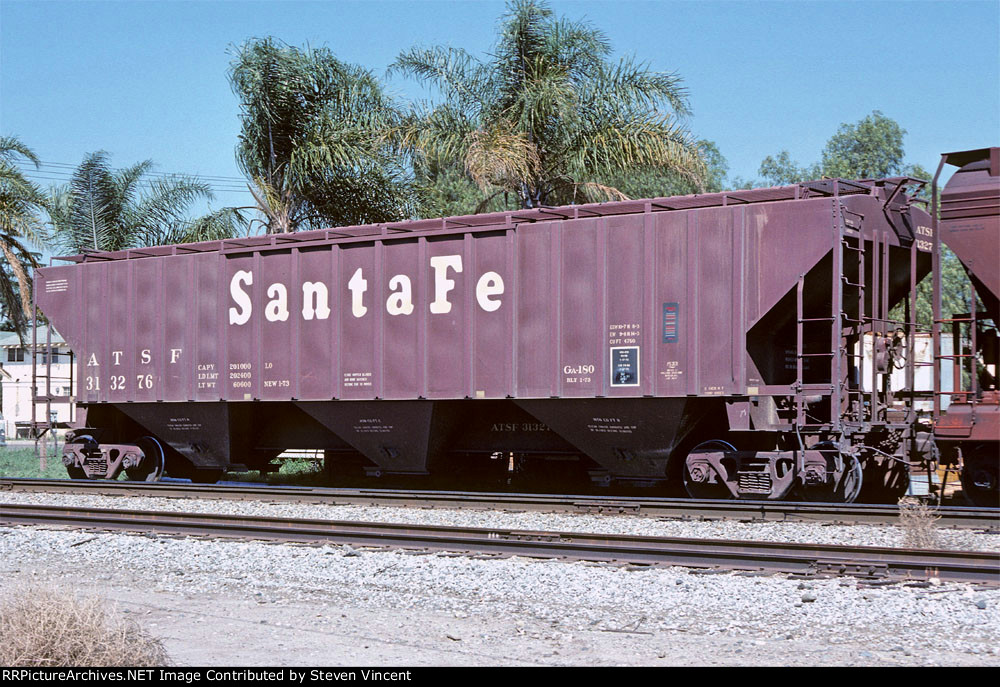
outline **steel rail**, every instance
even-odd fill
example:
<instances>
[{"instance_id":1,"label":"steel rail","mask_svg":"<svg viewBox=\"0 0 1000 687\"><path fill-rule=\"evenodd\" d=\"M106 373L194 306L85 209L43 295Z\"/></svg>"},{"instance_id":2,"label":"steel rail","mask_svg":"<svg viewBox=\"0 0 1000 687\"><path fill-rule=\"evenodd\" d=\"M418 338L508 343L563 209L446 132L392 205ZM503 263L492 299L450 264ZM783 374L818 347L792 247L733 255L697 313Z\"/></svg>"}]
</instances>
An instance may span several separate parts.
<instances>
[{"instance_id":1,"label":"steel rail","mask_svg":"<svg viewBox=\"0 0 1000 687\"><path fill-rule=\"evenodd\" d=\"M152 483L121 481L101 481L0 478L0 491L14 491L124 495L197 499L253 499L336 505L357 505L606 514L628 514L651 517L711 520L728 519L809 523L875 524L898 523L899 506L876 504L830 504L807 502L732 501L630 496L570 495L349 488L288 487L236 485L195 485L185 482L166 482ZM1000 530L1000 509L946 506L935 510L939 526Z\"/></svg>"},{"instance_id":2,"label":"steel rail","mask_svg":"<svg viewBox=\"0 0 1000 687\"><path fill-rule=\"evenodd\" d=\"M643 565L678 566L818 575L847 575L886 579L938 579L1000 586L1000 553L938 550L921 550L829 545L555 532L283 518L130 510L97 509L0 503L0 526L40 525L147 532L317 544L341 544L475 554L509 555Z\"/></svg>"}]
</instances>

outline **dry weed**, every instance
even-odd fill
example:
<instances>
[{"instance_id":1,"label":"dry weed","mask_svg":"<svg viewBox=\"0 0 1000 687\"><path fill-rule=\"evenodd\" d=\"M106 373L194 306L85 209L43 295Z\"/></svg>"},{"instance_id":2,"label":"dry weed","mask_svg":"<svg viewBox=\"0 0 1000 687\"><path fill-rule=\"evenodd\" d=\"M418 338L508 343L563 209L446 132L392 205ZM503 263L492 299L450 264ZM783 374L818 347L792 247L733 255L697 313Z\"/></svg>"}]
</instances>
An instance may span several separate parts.
<instances>
[{"instance_id":1,"label":"dry weed","mask_svg":"<svg viewBox=\"0 0 1000 687\"><path fill-rule=\"evenodd\" d=\"M913 497L904 497L899 500L899 525L903 534L903 546L907 548L931 549L940 548L936 523L939 518L936 513L936 509Z\"/></svg>"},{"instance_id":2,"label":"dry weed","mask_svg":"<svg viewBox=\"0 0 1000 687\"><path fill-rule=\"evenodd\" d=\"M159 666L167 664L167 656L161 643L132 621L122 618L113 605L99 598L81 598L66 592L21 583L9 589L0 600L0 666Z\"/></svg>"}]
</instances>

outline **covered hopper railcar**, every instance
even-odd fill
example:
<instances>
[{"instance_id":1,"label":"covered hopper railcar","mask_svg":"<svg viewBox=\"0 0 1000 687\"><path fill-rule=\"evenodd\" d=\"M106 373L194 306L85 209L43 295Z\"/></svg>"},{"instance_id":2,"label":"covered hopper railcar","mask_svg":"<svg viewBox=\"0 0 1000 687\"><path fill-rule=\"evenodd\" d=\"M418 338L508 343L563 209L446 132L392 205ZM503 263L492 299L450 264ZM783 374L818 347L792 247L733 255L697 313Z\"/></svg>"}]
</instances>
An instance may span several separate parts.
<instances>
[{"instance_id":1,"label":"covered hopper railcar","mask_svg":"<svg viewBox=\"0 0 1000 687\"><path fill-rule=\"evenodd\" d=\"M940 367L935 385L934 422L935 442L942 455L942 463L960 468L963 491L976 504L1000 507L1000 393L997 388L997 376L1000 365L1000 338L997 327L1000 322L1000 147L944 154L934 184L945 164L959 167L940 194L940 212L936 214L941 239L956 255L970 279L971 287L964 300L969 306L958 313L944 311L940 297L934 300L936 357L950 368L955 384L947 390L942 389ZM946 397L951 403L945 410L943 401ZM940 293L940 284L935 283L935 294ZM933 272L940 278L940 268Z\"/></svg>"},{"instance_id":2,"label":"covered hopper railcar","mask_svg":"<svg viewBox=\"0 0 1000 687\"><path fill-rule=\"evenodd\" d=\"M234 464L264 469L283 448L323 448L333 472L353 466L370 474L444 474L460 481L501 478L511 472L587 478L598 484L681 485L694 497L842 500L891 497L906 490L910 463L931 451L931 433L918 431L912 349L917 283L931 270L938 239L931 217L910 192L921 182L896 178L872 181L825 180L777 188L445 218L84 255L36 272L36 303L78 354L78 426L63 458L72 476L155 480L165 471L210 481ZM905 368L908 387L901 392L886 382L893 368ZM905 302L905 317L894 322L889 310ZM865 344L874 350L874 365L862 364Z\"/></svg>"}]
</instances>

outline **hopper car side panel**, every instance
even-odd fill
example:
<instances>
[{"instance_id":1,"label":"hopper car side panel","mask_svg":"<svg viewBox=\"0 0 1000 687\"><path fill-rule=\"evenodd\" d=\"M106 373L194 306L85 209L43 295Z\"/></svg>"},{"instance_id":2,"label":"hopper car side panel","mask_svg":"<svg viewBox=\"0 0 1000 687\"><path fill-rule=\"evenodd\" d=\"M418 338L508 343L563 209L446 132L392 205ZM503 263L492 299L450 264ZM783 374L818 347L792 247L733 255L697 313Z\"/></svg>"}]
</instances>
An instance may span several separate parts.
<instances>
[{"instance_id":1,"label":"hopper car side panel","mask_svg":"<svg viewBox=\"0 0 1000 687\"><path fill-rule=\"evenodd\" d=\"M518 229L437 239L410 239L247 254L206 253L89 263L40 269L40 305L56 319L84 365L77 392L81 403L125 403L164 401L333 400L740 395L761 382L746 355L745 334L830 248L830 200L800 202L795 213L782 213L777 231L766 208L721 208L525 224ZM45 293L45 280L65 278L73 283L65 292ZM786 250L792 230L803 249ZM404 312L391 313L387 303L404 304ZM448 312L430 312L436 298ZM477 296L477 283L489 293Z\"/></svg>"},{"instance_id":2,"label":"hopper car side panel","mask_svg":"<svg viewBox=\"0 0 1000 687\"><path fill-rule=\"evenodd\" d=\"M158 344L156 363L160 375L154 381L154 398L158 386L162 400L172 402L184 402L195 398L195 385L199 382L217 382L218 371L198 373L196 366L170 364L172 352L185 350L194 347L194 335L198 328L191 326L195 313L193 294L190 287L194 277L194 260L181 256L161 258L162 289L156 289L149 299L142 302L151 304L149 308L163 324L162 336L154 339Z\"/></svg>"},{"instance_id":3,"label":"hopper car side panel","mask_svg":"<svg viewBox=\"0 0 1000 687\"><path fill-rule=\"evenodd\" d=\"M289 292L289 316L287 322L263 322L269 331L286 332L291 339L289 350L294 358L294 372L291 377L292 390L277 388L274 395L304 399L331 399L341 376L342 362L340 352L343 341L343 333L339 320L331 322L316 318L306 319L291 316L302 311L301 291ZM340 254L321 250L297 250L292 248L289 285L307 282L314 282L334 285L340 282ZM338 314L342 309L342 298L339 288L331 288L331 307L336 307Z\"/></svg>"}]
</instances>

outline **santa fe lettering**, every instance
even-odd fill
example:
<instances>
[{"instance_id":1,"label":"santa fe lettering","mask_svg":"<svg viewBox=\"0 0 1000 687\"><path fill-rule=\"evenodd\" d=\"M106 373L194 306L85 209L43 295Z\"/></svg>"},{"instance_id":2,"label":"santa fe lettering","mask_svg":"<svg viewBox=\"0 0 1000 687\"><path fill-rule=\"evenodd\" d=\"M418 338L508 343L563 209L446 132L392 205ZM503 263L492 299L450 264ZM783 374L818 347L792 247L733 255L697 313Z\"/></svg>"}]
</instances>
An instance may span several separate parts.
<instances>
[{"instance_id":1,"label":"santa fe lettering","mask_svg":"<svg viewBox=\"0 0 1000 687\"><path fill-rule=\"evenodd\" d=\"M431 314L447 314L453 307L448 295L457 285L451 276L463 273L462 255L458 255L432 256L429 261L433 273L434 299L428 306ZM239 270L231 278L229 289L233 306L228 309L229 324L241 326L249 322L253 313L253 301L246 288L254 286L253 270ZM302 282L302 305L301 316L303 320L325 320L331 316L330 290L324 282ZM389 294L384 309L391 316L407 316L414 312L412 281L406 274L396 274L388 279ZM486 312L493 312L501 308L505 285L501 275L493 271L487 271L480 276L476 284L475 293L478 306ZM270 322L285 322L290 316L288 287L278 281L267 286L265 293L269 299L264 308L265 319ZM346 286L351 294L351 312L354 318L364 317L369 310L364 298L369 286L363 268L358 267L352 274Z\"/></svg>"}]
</instances>

